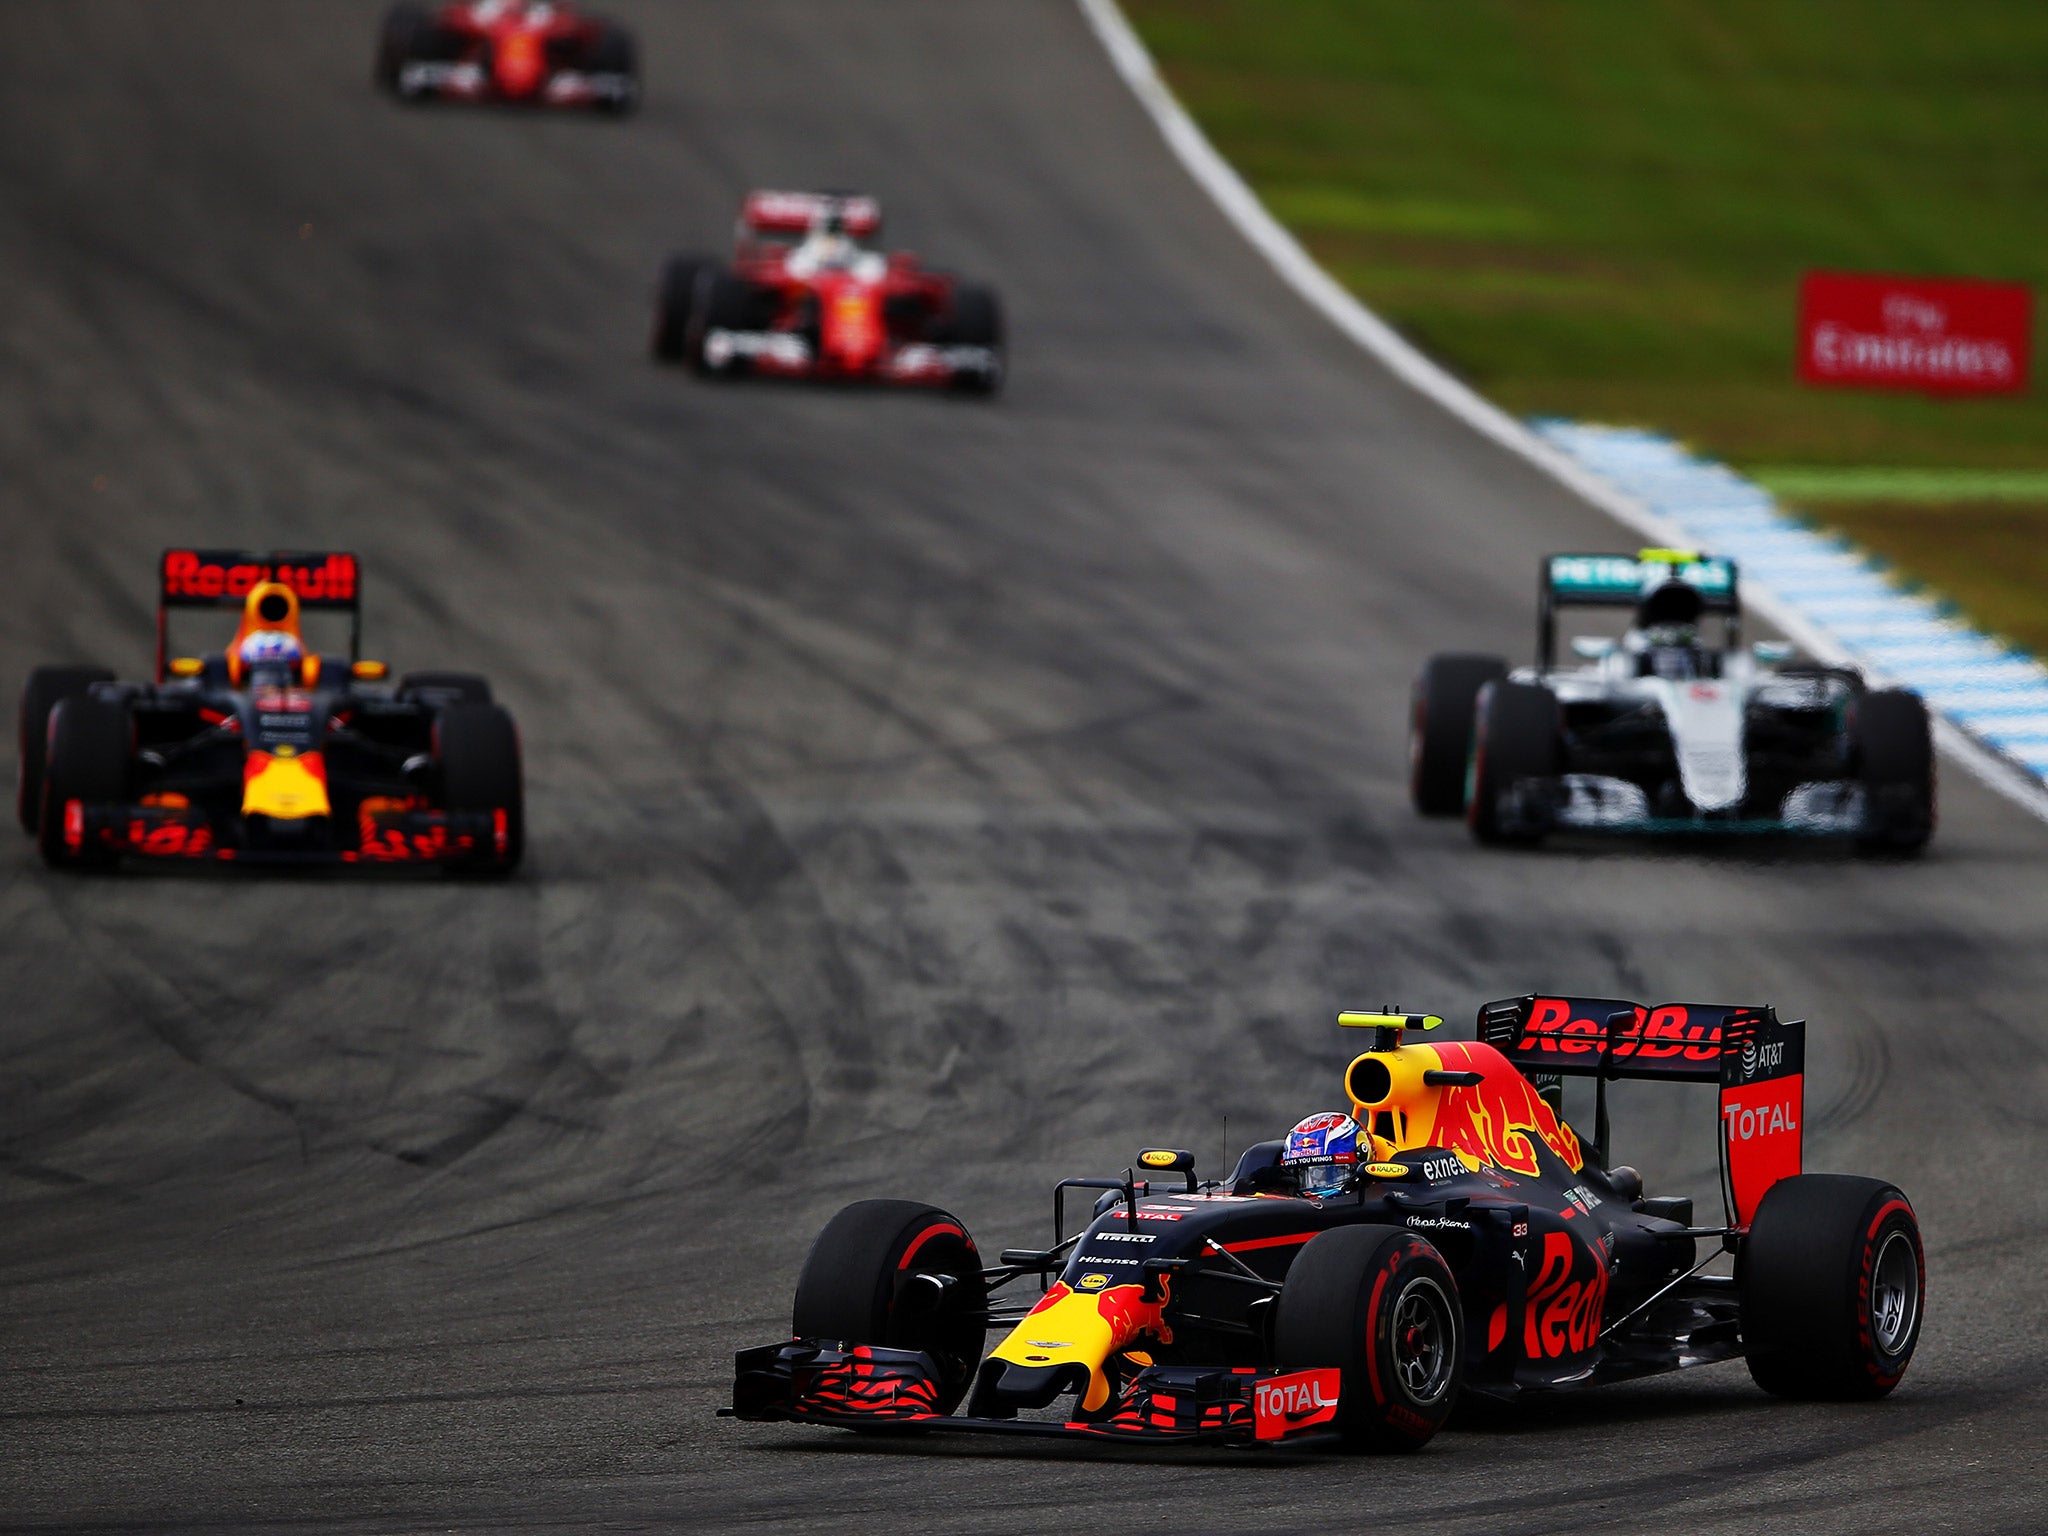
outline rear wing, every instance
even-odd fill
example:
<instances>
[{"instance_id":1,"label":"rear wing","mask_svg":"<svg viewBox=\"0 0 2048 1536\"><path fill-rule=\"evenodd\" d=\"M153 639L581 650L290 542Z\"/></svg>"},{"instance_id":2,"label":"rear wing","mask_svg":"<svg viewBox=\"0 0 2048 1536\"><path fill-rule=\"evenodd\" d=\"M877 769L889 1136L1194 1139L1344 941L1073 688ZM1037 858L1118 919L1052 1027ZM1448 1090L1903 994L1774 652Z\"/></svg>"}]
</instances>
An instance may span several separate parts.
<instances>
[{"instance_id":1,"label":"rear wing","mask_svg":"<svg viewBox=\"0 0 2048 1536\"><path fill-rule=\"evenodd\" d=\"M251 551L186 547L166 549L161 556L157 624L157 681L165 680L169 612L175 608L240 608L252 587L273 581L291 588L303 610L345 612L349 617L351 663L360 657L360 566L355 554L343 551Z\"/></svg>"},{"instance_id":2,"label":"rear wing","mask_svg":"<svg viewBox=\"0 0 2048 1536\"><path fill-rule=\"evenodd\" d=\"M739 220L743 236L781 235L804 236L819 220L836 213L846 234L856 239L870 239L879 234L882 220L878 201L869 195L763 190L750 193L744 202Z\"/></svg>"},{"instance_id":3,"label":"rear wing","mask_svg":"<svg viewBox=\"0 0 2048 1536\"><path fill-rule=\"evenodd\" d=\"M1780 1020L1772 1006L1673 1003L1648 1007L1623 999L1531 995L1484 1004L1479 1013L1479 1036L1527 1074L1593 1077L1596 1081L1596 1145L1603 1167L1609 1160L1605 1083L1618 1079L1716 1084L1719 1088L1721 1177L1730 1226L1746 1226L1766 1191L1778 1180L1800 1173L1803 1165L1804 1020Z\"/></svg>"},{"instance_id":4,"label":"rear wing","mask_svg":"<svg viewBox=\"0 0 2048 1536\"><path fill-rule=\"evenodd\" d=\"M1729 619L1731 645L1739 628L1741 607L1734 560L1679 550L1645 549L1635 556L1607 554L1554 554L1546 558L1542 571L1539 608L1539 664L1546 672L1554 666L1556 613L1563 607L1634 607L1647 592L1674 579L1698 590L1705 612L1722 614Z\"/></svg>"}]
</instances>

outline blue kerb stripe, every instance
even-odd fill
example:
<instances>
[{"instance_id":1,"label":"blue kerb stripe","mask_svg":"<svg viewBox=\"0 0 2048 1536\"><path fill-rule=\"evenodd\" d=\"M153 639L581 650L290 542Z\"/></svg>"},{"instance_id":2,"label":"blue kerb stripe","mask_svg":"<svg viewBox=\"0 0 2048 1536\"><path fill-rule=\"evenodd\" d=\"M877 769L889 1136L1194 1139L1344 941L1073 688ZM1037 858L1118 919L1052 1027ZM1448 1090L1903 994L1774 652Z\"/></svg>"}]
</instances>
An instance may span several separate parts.
<instances>
[{"instance_id":1,"label":"blue kerb stripe","mask_svg":"<svg viewBox=\"0 0 2048 1536\"><path fill-rule=\"evenodd\" d=\"M1859 662L1926 696L1930 706L2038 778L2048 778L2048 667L1967 625L1937 598L1896 589L1869 555L1786 516L1768 492L1721 464L1695 457L1663 434L1539 418L1529 424L1550 445L1679 529L1688 542L1736 559L1745 577L1773 591Z\"/></svg>"}]
</instances>

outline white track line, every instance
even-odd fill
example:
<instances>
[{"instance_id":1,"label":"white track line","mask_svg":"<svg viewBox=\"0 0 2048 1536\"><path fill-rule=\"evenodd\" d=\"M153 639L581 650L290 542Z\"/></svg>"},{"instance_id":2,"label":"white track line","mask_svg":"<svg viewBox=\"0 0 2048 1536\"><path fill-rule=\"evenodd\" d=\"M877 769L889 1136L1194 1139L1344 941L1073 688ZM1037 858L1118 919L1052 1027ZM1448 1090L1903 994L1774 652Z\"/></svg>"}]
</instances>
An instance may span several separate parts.
<instances>
[{"instance_id":1,"label":"white track line","mask_svg":"<svg viewBox=\"0 0 2048 1536\"><path fill-rule=\"evenodd\" d=\"M1692 542L1686 530L1594 474L1444 370L1364 306L1323 269L1273 216L1200 130L1163 81L1149 53L1113 0L1077 0L1080 10L1119 73L1182 164L1242 234L1297 293L1398 378L1496 444L1521 457L1627 527L1658 545L1682 545ZM1944 716L1936 716L1935 735L1939 747L1977 779L2042 820L2048 821L2048 787L2011 761L1997 755ZM1853 663L1849 651L1768 585L1744 580L1744 601L1810 654L1832 663ZM1731 474L1731 490L1747 484Z\"/></svg>"}]
</instances>

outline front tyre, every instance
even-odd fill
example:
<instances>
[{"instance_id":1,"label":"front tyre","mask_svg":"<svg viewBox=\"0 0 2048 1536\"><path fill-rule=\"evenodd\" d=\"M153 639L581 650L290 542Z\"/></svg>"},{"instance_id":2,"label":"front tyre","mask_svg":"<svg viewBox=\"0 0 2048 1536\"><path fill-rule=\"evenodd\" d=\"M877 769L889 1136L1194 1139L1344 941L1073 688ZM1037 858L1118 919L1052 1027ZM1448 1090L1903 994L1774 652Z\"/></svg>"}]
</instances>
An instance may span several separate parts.
<instances>
[{"instance_id":1,"label":"front tyre","mask_svg":"<svg viewBox=\"0 0 2048 1536\"><path fill-rule=\"evenodd\" d=\"M493 830L477 853L461 867L469 873L503 876L515 869L523 855L523 777L518 732L510 714L495 703L454 702L441 709L434 722L432 756L440 781L445 811L490 816Z\"/></svg>"},{"instance_id":2,"label":"front tyre","mask_svg":"<svg viewBox=\"0 0 2048 1536\"><path fill-rule=\"evenodd\" d=\"M1767 1392L1794 1399L1869 1400L1888 1394L1904 1375L1917 1345L1924 1301L1924 1256L1916 1220L1908 1200L1897 1188L1880 1180L1844 1175L1805 1174L1781 1180L1762 1199L1737 1259L1741 1326L1751 1376Z\"/></svg>"},{"instance_id":3,"label":"front tyre","mask_svg":"<svg viewBox=\"0 0 2048 1536\"><path fill-rule=\"evenodd\" d=\"M657 298L656 314L650 345L652 356L661 362L681 362L689 356L690 328L696 297L699 271L715 264L700 256L678 256L670 259L665 266Z\"/></svg>"},{"instance_id":4,"label":"front tyre","mask_svg":"<svg viewBox=\"0 0 2048 1536\"><path fill-rule=\"evenodd\" d=\"M1929 715L1923 699L1904 688L1868 691L1855 701L1853 737L1865 799L1864 826L1858 844L1864 851L1909 854L1920 852L1931 836L1935 820L1935 761Z\"/></svg>"},{"instance_id":5,"label":"front tyre","mask_svg":"<svg viewBox=\"0 0 2048 1536\"><path fill-rule=\"evenodd\" d=\"M383 21L373 74L376 86L395 94L399 92L402 67L424 52L422 44L434 31L433 22L425 6L412 0L400 0L389 8Z\"/></svg>"},{"instance_id":6,"label":"front tyre","mask_svg":"<svg viewBox=\"0 0 2048 1536\"><path fill-rule=\"evenodd\" d=\"M133 724L127 704L85 696L70 697L58 703L50 716L39 822L39 846L46 863L55 868L105 867L115 863L115 855L84 837L83 816L89 806L127 803L134 750Z\"/></svg>"},{"instance_id":7,"label":"front tyre","mask_svg":"<svg viewBox=\"0 0 2048 1536\"><path fill-rule=\"evenodd\" d=\"M1475 726L1474 714L1480 690L1488 683L1506 679L1506 662L1495 656L1450 654L1431 657L1414 683L1411 696L1410 787L1413 806L1423 816L1456 816L1465 810L1466 778Z\"/></svg>"},{"instance_id":8,"label":"front tyre","mask_svg":"<svg viewBox=\"0 0 2048 1536\"><path fill-rule=\"evenodd\" d=\"M17 817L24 830L33 837L39 830L50 717L59 702L86 694L94 683L115 680L109 669L90 666L42 666L33 670L22 691L18 719Z\"/></svg>"},{"instance_id":9,"label":"front tyre","mask_svg":"<svg viewBox=\"0 0 2048 1536\"><path fill-rule=\"evenodd\" d=\"M939 1371L937 1412L949 1413L967 1390L980 1360L985 1337L986 1289L978 1250L964 1225L945 1211L915 1202L871 1198L847 1206L820 1231L800 1274L792 1312L793 1336L920 1351L930 1356Z\"/></svg>"},{"instance_id":10,"label":"front tyre","mask_svg":"<svg viewBox=\"0 0 2048 1536\"><path fill-rule=\"evenodd\" d=\"M1543 686L1495 680L1482 686L1478 696L1466 811L1467 826L1476 840L1489 845L1539 842L1544 827L1532 818L1525 786L1557 778L1562 764L1562 717L1556 697Z\"/></svg>"},{"instance_id":11,"label":"front tyre","mask_svg":"<svg viewBox=\"0 0 2048 1536\"><path fill-rule=\"evenodd\" d=\"M1325 1231L1305 1245L1286 1275L1274 1322L1274 1358L1282 1369L1338 1368L1342 1373L1336 1426L1347 1450L1403 1453L1421 1448L1443 1426L1456 1402L1462 1375L1462 1314L1454 1277L1434 1246L1402 1228L1361 1224Z\"/></svg>"}]
</instances>

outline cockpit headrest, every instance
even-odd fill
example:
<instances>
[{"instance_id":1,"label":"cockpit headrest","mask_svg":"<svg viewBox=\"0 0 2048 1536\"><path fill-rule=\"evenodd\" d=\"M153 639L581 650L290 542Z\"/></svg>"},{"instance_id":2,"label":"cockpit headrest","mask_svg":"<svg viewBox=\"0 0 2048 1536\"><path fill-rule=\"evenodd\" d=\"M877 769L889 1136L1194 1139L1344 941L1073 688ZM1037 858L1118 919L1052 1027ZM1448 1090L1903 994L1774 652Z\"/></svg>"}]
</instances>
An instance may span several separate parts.
<instances>
[{"instance_id":1,"label":"cockpit headrest","mask_svg":"<svg viewBox=\"0 0 2048 1536\"><path fill-rule=\"evenodd\" d=\"M1704 610L1704 601L1697 587L1679 581L1667 581L1644 595L1638 605L1636 620L1638 626L1644 628L1668 625L1690 625L1698 622Z\"/></svg>"}]
</instances>

